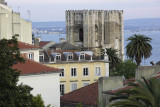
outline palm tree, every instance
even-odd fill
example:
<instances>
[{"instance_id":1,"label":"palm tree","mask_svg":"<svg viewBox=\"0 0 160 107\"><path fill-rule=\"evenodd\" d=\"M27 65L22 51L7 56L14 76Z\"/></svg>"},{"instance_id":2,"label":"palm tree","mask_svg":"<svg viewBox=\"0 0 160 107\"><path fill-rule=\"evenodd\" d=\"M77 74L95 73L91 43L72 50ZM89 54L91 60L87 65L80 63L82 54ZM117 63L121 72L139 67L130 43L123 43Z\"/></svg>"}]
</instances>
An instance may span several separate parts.
<instances>
[{"instance_id":1,"label":"palm tree","mask_svg":"<svg viewBox=\"0 0 160 107\"><path fill-rule=\"evenodd\" d=\"M143 80L143 81L138 80L137 82L139 83L130 83L131 88L127 90L123 90L116 93L116 96L111 98L110 100L112 101L110 105L110 107L160 107L160 79L158 79L154 77L147 80L143 77L142 76Z\"/></svg>"},{"instance_id":2,"label":"palm tree","mask_svg":"<svg viewBox=\"0 0 160 107\"><path fill-rule=\"evenodd\" d=\"M139 67L140 65L140 64L143 58L145 59L150 57L151 53L152 47L150 44L150 43L152 39L143 35L136 35L136 34L132 36L127 39L128 42L129 40L129 42L126 47L126 53L127 57L131 58L132 60L134 59Z\"/></svg>"},{"instance_id":3,"label":"palm tree","mask_svg":"<svg viewBox=\"0 0 160 107\"><path fill-rule=\"evenodd\" d=\"M110 48L106 48L106 52L109 58L110 63L111 61L110 68L115 68L115 65L120 62L121 62L121 59L119 59L117 53L118 51L114 49Z\"/></svg>"}]
</instances>

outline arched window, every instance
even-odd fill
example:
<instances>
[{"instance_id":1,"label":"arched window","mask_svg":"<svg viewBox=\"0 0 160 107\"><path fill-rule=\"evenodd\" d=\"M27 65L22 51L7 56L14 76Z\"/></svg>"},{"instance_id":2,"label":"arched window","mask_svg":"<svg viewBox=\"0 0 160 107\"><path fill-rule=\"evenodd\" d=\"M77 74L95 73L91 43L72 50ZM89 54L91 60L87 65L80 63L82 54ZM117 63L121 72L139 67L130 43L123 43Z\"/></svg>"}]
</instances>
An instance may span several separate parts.
<instances>
[{"instance_id":1,"label":"arched window","mask_svg":"<svg viewBox=\"0 0 160 107\"><path fill-rule=\"evenodd\" d=\"M82 27L79 31L79 41L83 42L83 30Z\"/></svg>"}]
</instances>

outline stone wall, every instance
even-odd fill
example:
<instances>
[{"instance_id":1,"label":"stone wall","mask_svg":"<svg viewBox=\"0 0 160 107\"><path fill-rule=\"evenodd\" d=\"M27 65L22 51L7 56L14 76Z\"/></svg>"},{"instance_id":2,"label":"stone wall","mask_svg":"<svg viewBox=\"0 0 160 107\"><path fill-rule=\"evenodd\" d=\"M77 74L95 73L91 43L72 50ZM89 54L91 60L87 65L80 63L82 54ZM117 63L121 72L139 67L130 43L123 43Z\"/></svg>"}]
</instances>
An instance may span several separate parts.
<instances>
[{"instance_id":1,"label":"stone wall","mask_svg":"<svg viewBox=\"0 0 160 107\"><path fill-rule=\"evenodd\" d=\"M147 78L153 76L155 73L160 72L160 66L159 65L156 65L152 66L140 66L136 69L136 73L135 78L137 79L141 79L142 76Z\"/></svg>"},{"instance_id":2,"label":"stone wall","mask_svg":"<svg viewBox=\"0 0 160 107\"><path fill-rule=\"evenodd\" d=\"M99 106L97 107L108 107L109 103L109 100L111 96L107 94L103 93L110 90L117 89L123 86L123 84L124 78L120 76L115 76L117 77L101 77L98 82L98 96Z\"/></svg>"},{"instance_id":3,"label":"stone wall","mask_svg":"<svg viewBox=\"0 0 160 107\"><path fill-rule=\"evenodd\" d=\"M118 50L119 57L122 59L124 59L124 47L123 22L123 11L121 10L109 10L111 11L105 10L67 10L66 13L66 37L68 42L74 45L78 46L83 50L91 50L97 52L96 55L101 49L108 48L113 48ZM81 35L83 35L82 37L81 39Z\"/></svg>"}]
</instances>

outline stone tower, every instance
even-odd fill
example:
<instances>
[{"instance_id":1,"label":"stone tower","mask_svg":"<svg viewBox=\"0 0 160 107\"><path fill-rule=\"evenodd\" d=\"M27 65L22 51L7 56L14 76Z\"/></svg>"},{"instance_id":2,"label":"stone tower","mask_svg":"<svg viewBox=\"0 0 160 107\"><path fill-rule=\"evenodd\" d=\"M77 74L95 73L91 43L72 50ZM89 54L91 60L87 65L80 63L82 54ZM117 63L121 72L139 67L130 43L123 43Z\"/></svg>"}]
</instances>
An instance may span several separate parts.
<instances>
[{"instance_id":1,"label":"stone tower","mask_svg":"<svg viewBox=\"0 0 160 107\"><path fill-rule=\"evenodd\" d=\"M7 1L6 3L5 0L0 0L0 4L7 5Z\"/></svg>"},{"instance_id":2,"label":"stone tower","mask_svg":"<svg viewBox=\"0 0 160 107\"><path fill-rule=\"evenodd\" d=\"M66 13L66 38L68 42L74 45L79 47L83 50L92 50L96 55L100 55L101 51L101 49L109 48L113 48L118 50L118 54L121 59L124 59L124 44L123 19L123 10L67 10Z\"/></svg>"}]
</instances>

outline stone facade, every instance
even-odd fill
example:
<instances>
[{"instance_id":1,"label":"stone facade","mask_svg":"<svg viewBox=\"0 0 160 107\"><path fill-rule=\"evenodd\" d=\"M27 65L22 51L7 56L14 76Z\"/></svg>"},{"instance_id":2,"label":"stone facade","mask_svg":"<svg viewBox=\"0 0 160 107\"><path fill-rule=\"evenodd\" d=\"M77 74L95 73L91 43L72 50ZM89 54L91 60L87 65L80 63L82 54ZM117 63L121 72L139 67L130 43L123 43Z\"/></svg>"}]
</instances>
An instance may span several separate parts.
<instances>
[{"instance_id":1,"label":"stone facade","mask_svg":"<svg viewBox=\"0 0 160 107\"><path fill-rule=\"evenodd\" d=\"M66 38L68 42L74 45L79 47L83 50L93 50L96 55L100 55L101 53L101 49L109 48L113 48L118 50L118 54L121 59L124 59L124 43L123 18L123 11L121 10L77 10L67 10L66 13Z\"/></svg>"}]
</instances>

